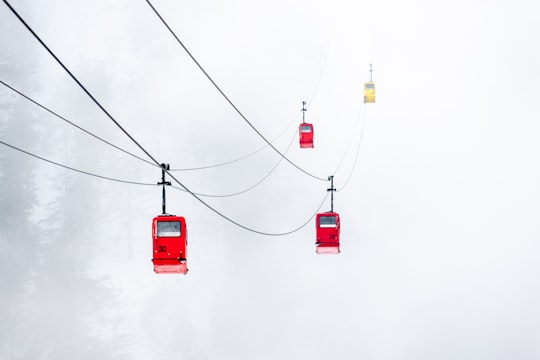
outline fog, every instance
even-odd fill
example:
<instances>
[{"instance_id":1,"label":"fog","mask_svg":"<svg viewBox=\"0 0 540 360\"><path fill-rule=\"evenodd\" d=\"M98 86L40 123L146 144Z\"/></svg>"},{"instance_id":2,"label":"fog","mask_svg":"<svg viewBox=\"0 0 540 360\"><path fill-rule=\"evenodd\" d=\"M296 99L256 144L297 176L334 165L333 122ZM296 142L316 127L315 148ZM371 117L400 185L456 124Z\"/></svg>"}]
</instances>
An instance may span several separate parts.
<instances>
[{"instance_id":1,"label":"fog","mask_svg":"<svg viewBox=\"0 0 540 360\"><path fill-rule=\"evenodd\" d=\"M263 140L209 81L145 1L47 1L11 0L10 4L112 117L158 162L169 163L172 169L200 168L246 158L210 169L170 172L182 183L167 189L167 212L184 216L189 230L188 275L157 275L152 268L151 220L161 212L161 169L143 160L152 160L114 124L31 34L4 2L0 7L0 80L85 130L131 153L119 151L0 84L0 301L0 359L466 359L539 359L540 233L539 108L539 4L527 0L487 2L313 1L151 1L153 5L213 80L251 124L286 157L286 161ZM327 176L334 175L334 210L341 215L341 254L316 255L314 214L331 209ZM298 148L298 125L302 120L302 101L307 101L306 121L315 124L314 149ZM363 83L370 79L370 63L377 90L376 104L363 104ZM81 172L140 184L131 184L88 175ZM290 232L287 236L261 235Z\"/></svg>"}]
</instances>

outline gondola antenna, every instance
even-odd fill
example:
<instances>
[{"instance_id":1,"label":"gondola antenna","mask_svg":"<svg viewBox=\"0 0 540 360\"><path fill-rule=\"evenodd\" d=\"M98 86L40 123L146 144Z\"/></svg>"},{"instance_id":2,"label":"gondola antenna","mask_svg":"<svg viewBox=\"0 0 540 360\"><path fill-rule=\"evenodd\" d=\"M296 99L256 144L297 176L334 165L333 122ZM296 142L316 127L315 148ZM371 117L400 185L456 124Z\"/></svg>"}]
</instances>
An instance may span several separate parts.
<instances>
[{"instance_id":1,"label":"gondola antenna","mask_svg":"<svg viewBox=\"0 0 540 360\"><path fill-rule=\"evenodd\" d=\"M162 209L163 215L166 215L166 196L165 185L170 186L172 182L166 181L165 180L165 176L166 170L170 170L170 166L169 164L161 163L160 166L162 170L162 177L161 182L158 182L157 185L161 185L163 186L162 191Z\"/></svg>"},{"instance_id":2,"label":"gondola antenna","mask_svg":"<svg viewBox=\"0 0 540 360\"><path fill-rule=\"evenodd\" d=\"M372 64L370 64L370 71L369 69L370 75L370 82L372 82L372 72L373 74Z\"/></svg>"},{"instance_id":3,"label":"gondola antenna","mask_svg":"<svg viewBox=\"0 0 540 360\"><path fill-rule=\"evenodd\" d=\"M331 175L333 176L329 176L328 179L331 183L330 188L326 190L331 192L331 208L330 212L333 212L333 194L336 190L333 185L333 177L335 176Z\"/></svg>"},{"instance_id":4,"label":"gondola antenna","mask_svg":"<svg viewBox=\"0 0 540 360\"><path fill-rule=\"evenodd\" d=\"M305 123L305 113L307 110L305 107L306 101L304 101L302 102L303 106L301 111L303 112L303 123Z\"/></svg>"}]
</instances>

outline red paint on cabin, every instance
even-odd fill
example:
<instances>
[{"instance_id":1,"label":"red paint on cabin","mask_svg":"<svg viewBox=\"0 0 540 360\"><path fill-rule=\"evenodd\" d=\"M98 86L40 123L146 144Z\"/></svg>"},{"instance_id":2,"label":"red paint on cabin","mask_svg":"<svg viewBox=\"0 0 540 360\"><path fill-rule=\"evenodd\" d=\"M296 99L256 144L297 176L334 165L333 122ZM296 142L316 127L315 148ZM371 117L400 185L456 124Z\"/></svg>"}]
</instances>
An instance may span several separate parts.
<instances>
[{"instance_id":1,"label":"red paint on cabin","mask_svg":"<svg viewBox=\"0 0 540 360\"><path fill-rule=\"evenodd\" d=\"M308 123L301 123L299 126L299 139L300 147L303 148L313 148L314 146L314 132L313 125Z\"/></svg>"},{"instance_id":2,"label":"red paint on cabin","mask_svg":"<svg viewBox=\"0 0 540 360\"><path fill-rule=\"evenodd\" d=\"M338 213L330 212L316 214L316 246L317 244L316 253L319 254L336 254L340 253L340 219Z\"/></svg>"},{"instance_id":3,"label":"red paint on cabin","mask_svg":"<svg viewBox=\"0 0 540 360\"><path fill-rule=\"evenodd\" d=\"M169 215L159 215L154 218L152 224L153 255L152 260L155 273L173 273L186 274L188 270L187 267L187 229L184 217Z\"/></svg>"}]
</instances>

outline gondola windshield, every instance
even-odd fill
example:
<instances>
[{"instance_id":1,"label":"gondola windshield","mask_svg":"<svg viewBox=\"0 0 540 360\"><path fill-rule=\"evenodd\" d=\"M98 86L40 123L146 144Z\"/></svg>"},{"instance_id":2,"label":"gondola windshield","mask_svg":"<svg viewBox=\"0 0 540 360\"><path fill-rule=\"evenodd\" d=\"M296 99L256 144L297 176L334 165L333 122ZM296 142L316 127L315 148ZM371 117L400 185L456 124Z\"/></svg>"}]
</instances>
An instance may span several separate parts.
<instances>
[{"instance_id":1,"label":"gondola windshield","mask_svg":"<svg viewBox=\"0 0 540 360\"><path fill-rule=\"evenodd\" d=\"M311 125L307 125L306 123L306 125L302 124L300 127L300 131L303 133L308 133L312 132L312 127Z\"/></svg>"},{"instance_id":2,"label":"gondola windshield","mask_svg":"<svg viewBox=\"0 0 540 360\"><path fill-rule=\"evenodd\" d=\"M319 219L319 226L322 227L326 228L331 227L336 227L337 225L337 217L335 216L320 216Z\"/></svg>"},{"instance_id":3,"label":"gondola windshield","mask_svg":"<svg viewBox=\"0 0 540 360\"><path fill-rule=\"evenodd\" d=\"M177 237L181 236L181 226L179 221L158 221L157 224L157 236L160 237Z\"/></svg>"}]
</instances>

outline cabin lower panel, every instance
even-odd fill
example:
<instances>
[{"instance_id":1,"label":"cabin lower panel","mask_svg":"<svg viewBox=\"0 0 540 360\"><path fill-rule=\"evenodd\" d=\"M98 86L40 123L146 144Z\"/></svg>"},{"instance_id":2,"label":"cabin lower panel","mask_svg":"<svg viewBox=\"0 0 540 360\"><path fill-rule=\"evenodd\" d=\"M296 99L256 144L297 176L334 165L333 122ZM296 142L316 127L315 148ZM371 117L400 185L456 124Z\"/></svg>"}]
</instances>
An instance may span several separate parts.
<instances>
[{"instance_id":1,"label":"cabin lower panel","mask_svg":"<svg viewBox=\"0 0 540 360\"><path fill-rule=\"evenodd\" d=\"M316 247L316 253L319 254L339 254L340 252L340 248L339 244L321 244Z\"/></svg>"},{"instance_id":2,"label":"cabin lower panel","mask_svg":"<svg viewBox=\"0 0 540 360\"><path fill-rule=\"evenodd\" d=\"M187 274L188 270L186 261L179 261L176 259L158 260L154 259L152 260L154 267L154 272L158 274Z\"/></svg>"}]
</instances>

